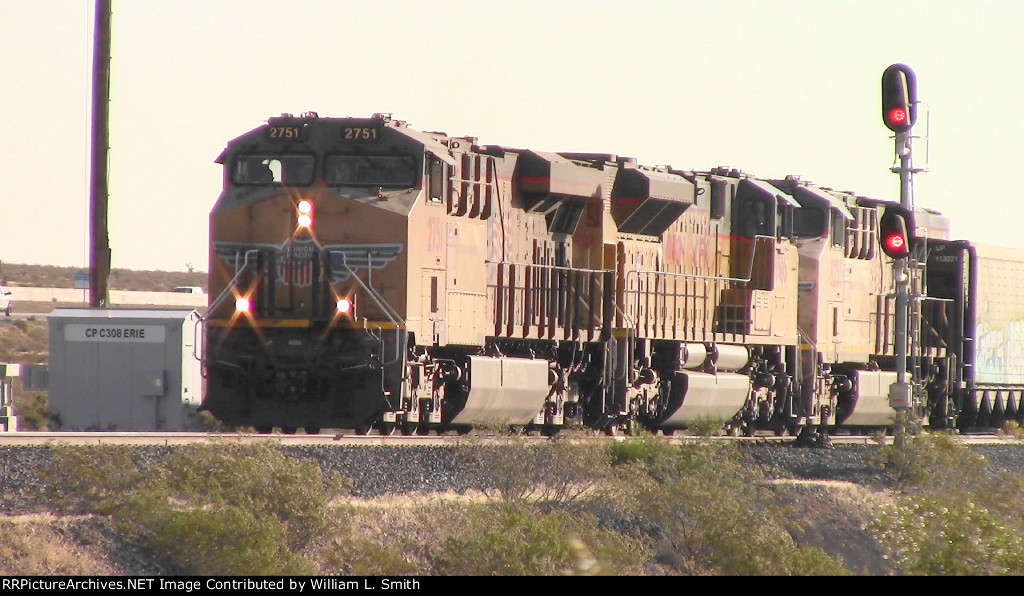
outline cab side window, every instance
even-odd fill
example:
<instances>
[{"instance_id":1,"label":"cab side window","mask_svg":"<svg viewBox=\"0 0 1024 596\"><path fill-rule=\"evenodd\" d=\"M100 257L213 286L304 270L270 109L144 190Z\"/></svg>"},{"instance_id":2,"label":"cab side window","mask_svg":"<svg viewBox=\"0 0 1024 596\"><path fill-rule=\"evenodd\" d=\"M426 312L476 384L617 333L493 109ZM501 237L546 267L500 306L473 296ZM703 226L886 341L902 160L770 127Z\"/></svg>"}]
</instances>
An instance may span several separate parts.
<instances>
[{"instance_id":1,"label":"cab side window","mask_svg":"<svg viewBox=\"0 0 1024 596\"><path fill-rule=\"evenodd\" d=\"M447 181L448 173L445 164L435 157L430 155L429 164L429 200L432 202L444 202L446 198L448 185Z\"/></svg>"}]
</instances>

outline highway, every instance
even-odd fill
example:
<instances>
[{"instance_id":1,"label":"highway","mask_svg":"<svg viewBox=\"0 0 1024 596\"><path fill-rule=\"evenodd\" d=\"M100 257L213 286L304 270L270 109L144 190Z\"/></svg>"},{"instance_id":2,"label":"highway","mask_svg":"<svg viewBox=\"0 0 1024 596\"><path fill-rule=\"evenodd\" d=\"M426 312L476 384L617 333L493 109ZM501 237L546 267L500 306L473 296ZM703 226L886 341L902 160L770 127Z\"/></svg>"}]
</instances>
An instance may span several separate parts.
<instances>
[{"instance_id":1,"label":"highway","mask_svg":"<svg viewBox=\"0 0 1024 596\"><path fill-rule=\"evenodd\" d=\"M87 307L89 299L88 290L82 289L7 286L13 301L12 315L45 314L57 307ZM110 302L112 307L189 307L204 310L208 302L208 296L204 294L196 294L173 292L110 290Z\"/></svg>"}]
</instances>

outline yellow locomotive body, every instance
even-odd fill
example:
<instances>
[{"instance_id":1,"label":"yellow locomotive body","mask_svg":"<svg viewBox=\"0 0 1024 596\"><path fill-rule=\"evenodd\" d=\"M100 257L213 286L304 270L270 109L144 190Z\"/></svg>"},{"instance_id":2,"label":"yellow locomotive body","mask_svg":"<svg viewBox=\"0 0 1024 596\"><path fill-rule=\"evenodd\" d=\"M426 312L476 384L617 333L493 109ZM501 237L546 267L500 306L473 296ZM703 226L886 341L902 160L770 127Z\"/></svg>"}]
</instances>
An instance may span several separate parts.
<instances>
[{"instance_id":1,"label":"yellow locomotive body","mask_svg":"<svg viewBox=\"0 0 1024 596\"><path fill-rule=\"evenodd\" d=\"M642 166L632 159L608 154L554 153L478 144L474 138L416 131L384 114L366 118L323 118L309 114L276 118L231 142L218 161L225 167L224 190L211 214L210 295L204 363L208 383L204 406L227 424L314 431L324 427L420 432L485 424L531 425L549 433L574 424L612 431L634 423L670 433L712 416L736 431L791 430L829 425L887 426L893 419L885 394L892 375L892 273L876 244L879 202L816 187L793 178L769 181L723 169L701 172ZM922 357L944 359L941 345Z\"/></svg>"}]
</instances>

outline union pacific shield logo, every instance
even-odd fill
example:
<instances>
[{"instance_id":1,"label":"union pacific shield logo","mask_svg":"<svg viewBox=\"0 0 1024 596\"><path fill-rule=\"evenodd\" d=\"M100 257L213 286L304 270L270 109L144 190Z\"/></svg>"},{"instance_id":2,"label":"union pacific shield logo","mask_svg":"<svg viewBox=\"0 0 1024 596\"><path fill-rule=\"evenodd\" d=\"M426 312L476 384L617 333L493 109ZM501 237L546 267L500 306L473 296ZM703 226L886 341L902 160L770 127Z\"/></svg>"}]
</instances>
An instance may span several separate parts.
<instances>
[{"instance_id":1,"label":"union pacific shield logo","mask_svg":"<svg viewBox=\"0 0 1024 596\"><path fill-rule=\"evenodd\" d=\"M285 285L311 286L314 256L319 252L319 247L311 240L306 241L285 243L278 254L276 281Z\"/></svg>"}]
</instances>

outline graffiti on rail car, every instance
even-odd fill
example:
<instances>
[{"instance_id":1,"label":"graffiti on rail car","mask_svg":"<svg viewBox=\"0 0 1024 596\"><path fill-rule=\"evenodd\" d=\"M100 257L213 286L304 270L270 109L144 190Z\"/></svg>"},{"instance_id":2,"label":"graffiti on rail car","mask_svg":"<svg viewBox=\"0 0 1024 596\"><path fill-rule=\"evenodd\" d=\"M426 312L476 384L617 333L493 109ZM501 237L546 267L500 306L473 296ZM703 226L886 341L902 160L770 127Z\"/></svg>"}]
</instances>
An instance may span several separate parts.
<instances>
[{"instance_id":1,"label":"graffiti on rail car","mask_svg":"<svg viewBox=\"0 0 1024 596\"><path fill-rule=\"evenodd\" d=\"M1024 319L1015 319L998 328L990 329L983 323L978 324L978 340L976 370L976 382L983 383L1018 384L1024 383Z\"/></svg>"}]
</instances>

